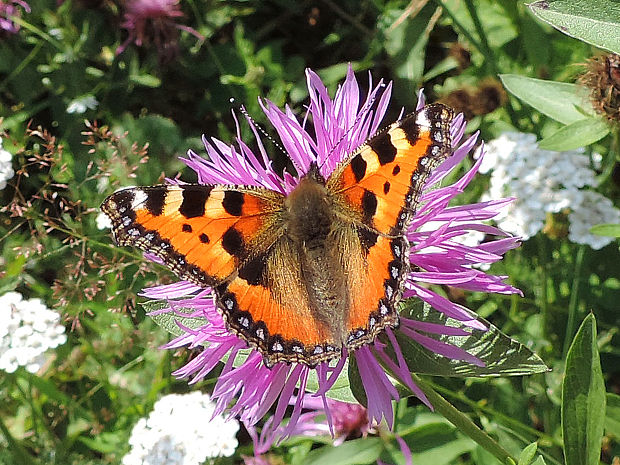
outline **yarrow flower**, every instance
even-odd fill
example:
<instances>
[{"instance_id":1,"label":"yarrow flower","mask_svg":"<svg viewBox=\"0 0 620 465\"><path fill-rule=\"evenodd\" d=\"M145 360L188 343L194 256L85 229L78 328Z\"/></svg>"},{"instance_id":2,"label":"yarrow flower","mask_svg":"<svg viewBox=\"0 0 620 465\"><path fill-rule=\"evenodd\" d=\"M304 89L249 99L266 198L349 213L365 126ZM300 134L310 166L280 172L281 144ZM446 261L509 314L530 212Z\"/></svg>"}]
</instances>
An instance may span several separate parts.
<instances>
[{"instance_id":1,"label":"yarrow flower","mask_svg":"<svg viewBox=\"0 0 620 465\"><path fill-rule=\"evenodd\" d=\"M453 184L442 187L437 186L468 154L476 144L477 134L460 145L465 125L462 117L455 117L450 130L454 148L453 154L434 170L426 182L419 207L405 235L411 245L408 258L412 272L407 276L403 298L417 298L431 305L435 310L460 323L459 328L401 316L399 329L385 329L385 335L349 353L344 350L341 357L312 367L306 364L277 362L271 368L265 365L262 354L229 330L216 306L211 288L202 288L185 281L143 290L143 296L168 302L165 307L150 314L160 317L163 313L179 319L178 326L183 333L167 344L167 348L187 347L201 350L189 363L173 374L195 383L203 379L223 360L224 365L213 390L218 415L228 409L231 416L237 416L249 427L255 424L274 406L274 415L267 430L279 428L292 398L292 415L281 436L293 433L309 396L320 399L329 425L334 426L327 394L350 359L354 357L368 401L367 413L369 424L379 424L384 418L390 428L393 423L392 401L401 398L391 378L396 378L431 408L426 396L413 382L409 368L395 336L408 338L434 353L451 359L465 361L478 366L485 366L481 360L458 347L438 340L438 335L467 336L474 329L485 331L486 327L472 312L429 289L426 284L444 284L474 291L511 294L520 292L504 282L505 277L488 275L472 266L498 261L506 251L518 246L518 240L495 228L481 223L498 214L510 201L505 199L460 206L449 206L451 200L466 188L479 169L484 157L480 156L469 171ZM274 171L254 125L248 121L258 141L258 155L242 140L238 126L237 146L230 146L219 140L204 140L209 159L205 159L190 151L184 162L197 173L199 183L261 186L286 194L292 191L314 161L320 168L322 175L327 178L337 165L378 130L389 104L391 84L371 85L364 101L360 101L360 91L351 67L345 81L332 99L317 75L308 69L307 81L310 98L307 115L300 122L288 106L282 111L269 101L261 102L264 112L276 130L289 157L298 170L297 177L285 172L281 177ZM502 237L496 241L474 246L459 244L455 239L471 231ZM318 390L312 394L306 392L311 374L318 380ZM203 325L181 323L185 317L204 319ZM420 92L418 111L424 107L424 98ZM422 227L429 224L436 225L430 229Z\"/></svg>"},{"instance_id":2,"label":"yarrow flower","mask_svg":"<svg viewBox=\"0 0 620 465\"><path fill-rule=\"evenodd\" d=\"M4 149L3 150L2 143L2 138L0 138L0 191L6 187L7 181L11 179L14 175L14 171L12 165L12 154Z\"/></svg>"},{"instance_id":3,"label":"yarrow flower","mask_svg":"<svg viewBox=\"0 0 620 465\"><path fill-rule=\"evenodd\" d=\"M480 168L481 173L491 172L489 192L482 198L496 198L500 196L513 196L517 199L495 218L499 227L506 231L527 239L537 234L545 225L547 214L560 212L569 208L569 240L575 243L590 245L593 249L599 249L613 241L614 238L594 235L588 232L592 226L602 223L620 223L620 211L614 207L611 201L601 194L587 188L597 186L596 174L590 166L590 162L583 149L561 152L539 149L535 135L515 132L508 132L488 143L486 156ZM595 161L600 155L594 154Z\"/></svg>"},{"instance_id":4,"label":"yarrow flower","mask_svg":"<svg viewBox=\"0 0 620 465\"><path fill-rule=\"evenodd\" d=\"M23 8L24 11L30 13L31 9L27 2L20 0L0 0L0 33L6 35L12 35L17 33L20 28L19 24L15 23L13 17L21 18L21 11L19 7Z\"/></svg>"},{"instance_id":5,"label":"yarrow flower","mask_svg":"<svg viewBox=\"0 0 620 465\"><path fill-rule=\"evenodd\" d=\"M228 457L234 454L238 444L236 437L239 425L235 420L226 421L222 416L215 414L215 405L208 395L196 391L188 394L172 394L164 396L155 403L154 408L147 418L140 419L133 429L129 441L132 450L122 459L123 465L201 465L207 458Z\"/></svg>"},{"instance_id":6,"label":"yarrow flower","mask_svg":"<svg viewBox=\"0 0 620 465\"><path fill-rule=\"evenodd\" d=\"M92 110L96 109L99 103L95 97L89 94L87 94L72 100L66 110L66 112L70 114L75 113L84 114L88 109Z\"/></svg>"},{"instance_id":7,"label":"yarrow flower","mask_svg":"<svg viewBox=\"0 0 620 465\"><path fill-rule=\"evenodd\" d=\"M184 30L204 42L204 37L192 28L175 22L184 16L179 6L179 0L127 0L123 20L121 26L128 31L129 35L123 44L119 46L116 53L121 54L132 41L137 46L154 44L159 52L160 59L164 62L172 60L178 54L178 30Z\"/></svg>"},{"instance_id":8,"label":"yarrow flower","mask_svg":"<svg viewBox=\"0 0 620 465\"><path fill-rule=\"evenodd\" d=\"M65 328L60 323L60 315L56 312L47 308L39 298L24 300L21 294L13 291L0 296L0 369L10 373L14 372L19 366L23 366L30 372L35 373L41 368L48 358L45 353L48 349L55 348L66 341Z\"/></svg>"}]
</instances>

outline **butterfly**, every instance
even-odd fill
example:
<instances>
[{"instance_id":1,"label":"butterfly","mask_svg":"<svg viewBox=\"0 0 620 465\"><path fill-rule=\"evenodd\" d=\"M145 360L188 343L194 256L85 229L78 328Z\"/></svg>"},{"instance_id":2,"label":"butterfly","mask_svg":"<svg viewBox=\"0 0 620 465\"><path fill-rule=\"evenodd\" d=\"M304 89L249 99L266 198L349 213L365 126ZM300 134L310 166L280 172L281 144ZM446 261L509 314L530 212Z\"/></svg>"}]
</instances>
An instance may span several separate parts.
<instances>
[{"instance_id":1,"label":"butterfly","mask_svg":"<svg viewBox=\"0 0 620 465\"><path fill-rule=\"evenodd\" d=\"M412 271L408 253L410 245L405 235L418 206L424 185L432 169L452 153L450 127L454 111L440 104L432 104L406 116L372 137L340 163L326 179L322 175L313 163L288 195L264 188L249 186L188 184L125 188L110 195L102 204L102 210L112 220L112 230L117 244L137 247L158 257L179 278L213 291L215 301L228 329L260 352L267 367L279 362L296 362L311 366L341 357L344 349L351 351L370 343L386 328L396 328L399 322L397 306L402 296L406 276Z\"/></svg>"}]
</instances>

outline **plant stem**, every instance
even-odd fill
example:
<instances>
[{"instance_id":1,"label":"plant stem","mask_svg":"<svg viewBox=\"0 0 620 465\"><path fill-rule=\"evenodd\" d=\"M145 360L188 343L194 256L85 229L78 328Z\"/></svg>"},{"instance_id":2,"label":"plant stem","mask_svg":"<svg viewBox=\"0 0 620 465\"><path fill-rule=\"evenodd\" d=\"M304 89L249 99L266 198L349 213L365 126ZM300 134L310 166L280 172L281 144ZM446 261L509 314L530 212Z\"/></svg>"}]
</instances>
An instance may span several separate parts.
<instances>
[{"instance_id":1,"label":"plant stem","mask_svg":"<svg viewBox=\"0 0 620 465\"><path fill-rule=\"evenodd\" d=\"M583 265L586 248L586 245L580 245L575 260L575 266L573 276L573 280L571 288L571 294L568 309L568 315L565 333L562 356L565 359L576 329L576 324L578 309L578 289L580 285Z\"/></svg>"},{"instance_id":2,"label":"plant stem","mask_svg":"<svg viewBox=\"0 0 620 465\"><path fill-rule=\"evenodd\" d=\"M508 464L516 464L516 459L490 436L476 425L470 418L455 407L434 390L431 386L416 375L411 373L413 380L424 393L434 408L436 412L441 414L462 432L498 459L501 463Z\"/></svg>"}]
</instances>

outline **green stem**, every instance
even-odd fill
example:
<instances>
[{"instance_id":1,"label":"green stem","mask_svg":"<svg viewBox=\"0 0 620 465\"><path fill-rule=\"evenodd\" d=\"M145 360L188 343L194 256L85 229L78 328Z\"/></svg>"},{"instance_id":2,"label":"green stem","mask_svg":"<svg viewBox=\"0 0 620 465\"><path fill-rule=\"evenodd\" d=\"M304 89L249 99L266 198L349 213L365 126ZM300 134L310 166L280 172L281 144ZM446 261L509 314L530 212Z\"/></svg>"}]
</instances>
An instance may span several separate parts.
<instances>
[{"instance_id":1,"label":"green stem","mask_svg":"<svg viewBox=\"0 0 620 465\"><path fill-rule=\"evenodd\" d=\"M547 261L547 257L546 238L539 236L537 239L540 273L540 304L541 314L543 322L542 327L543 339L547 338L550 317L549 313L548 296L548 284Z\"/></svg>"},{"instance_id":2,"label":"green stem","mask_svg":"<svg viewBox=\"0 0 620 465\"><path fill-rule=\"evenodd\" d=\"M586 248L586 245L581 245L578 250L575 260L575 265L571 290L571 294L568 309L568 314L562 355L563 353L563 359L565 359L570 345L575 334L578 308L578 290L581 282L583 265Z\"/></svg>"},{"instance_id":3,"label":"green stem","mask_svg":"<svg viewBox=\"0 0 620 465\"><path fill-rule=\"evenodd\" d=\"M481 429L466 415L460 411L435 391L428 383L412 373L413 380L424 393L436 412L439 413L452 423L461 432L470 438L498 459L502 464L516 464L516 459L489 435Z\"/></svg>"}]
</instances>

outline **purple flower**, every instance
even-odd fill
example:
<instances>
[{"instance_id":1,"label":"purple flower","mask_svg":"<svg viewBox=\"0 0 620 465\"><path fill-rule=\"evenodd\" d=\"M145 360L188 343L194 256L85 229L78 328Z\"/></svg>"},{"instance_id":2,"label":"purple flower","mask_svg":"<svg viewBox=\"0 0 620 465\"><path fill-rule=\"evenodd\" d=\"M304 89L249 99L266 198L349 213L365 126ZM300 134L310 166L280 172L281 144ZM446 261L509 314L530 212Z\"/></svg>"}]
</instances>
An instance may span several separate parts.
<instances>
[{"instance_id":1,"label":"purple flower","mask_svg":"<svg viewBox=\"0 0 620 465\"><path fill-rule=\"evenodd\" d=\"M18 18L21 17L21 11L18 7L23 8L28 14L31 10L29 4L22 0L7 0L9 1L0 0L0 33L4 35L11 35L17 33L20 28L19 24L16 24L13 19L14 17Z\"/></svg>"},{"instance_id":2,"label":"purple flower","mask_svg":"<svg viewBox=\"0 0 620 465\"><path fill-rule=\"evenodd\" d=\"M130 33L124 43L119 46L116 53L121 54L131 42L138 46L154 44L158 50L161 61L166 62L171 60L178 54L178 31L183 30L192 34L200 40L204 42L204 37L192 28L184 25L177 24L176 20L184 16L179 6L179 0L127 0L124 13L122 27Z\"/></svg>"},{"instance_id":3,"label":"purple flower","mask_svg":"<svg viewBox=\"0 0 620 465\"><path fill-rule=\"evenodd\" d=\"M414 297L428 303L436 310L461 323L459 328L401 317L398 330L385 329L386 336L347 354L344 348L340 360L320 363L315 368L302 364L277 363L269 369L264 363L262 355L228 329L214 302L212 291L186 282L146 289L143 294L150 298L168 300L168 306L154 313L205 318L207 323L197 328L178 323L183 334L167 344L168 348L188 347L202 350L197 356L174 374L195 383L203 379L223 360L224 366L211 395L217 400L217 414L227 409L251 428L273 407L275 412L266 429L270 435L277 430L280 436L291 435L306 414L301 411L309 398L319 399L333 433L337 429L326 394L341 373L349 356L355 359L368 401L367 412L369 424L379 424L384 418L391 429L393 418L392 401L401 398L385 369L432 408L423 392L414 384L408 367L394 334L399 333L435 353L481 366L483 362L460 348L437 340L429 335L468 335L471 328L482 330L487 329L470 311L429 289L425 284L443 284L474 291L501 293L519 293L516 289L503 282L506 277L489 275L474 267L499 261L503 253L517 246L519 240L481 222L491 219L507 205L508 199L458 206L449 206L451 200L465 189L478 170L483 156L483 149L471 169L453 184L438 188L440 181L462 161L476 144L477 133L459 146L466 125L460 115L452 121L451 134L456 148L451 156L435 169L426 182L420 205L406 236L411 243L409 259L413 270L407 277L404 297ZM316 73L307 70L307 81L310 98L307 115L300 122L290 108L280 109L269 101L261 102L264 111L278 133L284 147L297 171L297 175L275 173L255 125L248 121L258 141L258 153L254 153L241 139L239 125L236 147L215 139L204 139L208 160L190 151L184 162L197 173L199 182L207 184L241 184L265 187L287 194L294 188L313 162L320 166L321 174L327 178L336 165L378 130L389 103L392 85L381 82L370 89L363 102L353 72L350 67L346 79L332 100ZM474 231L503 238L479 245L465 245L458 239ZM318 382L318 389L313 395L305 392L311 373ZM292 398L292 416L286 426L278 431ZM418 110L424 107L424 97L420 94Z\"/></svg>"},{"instance_id":4,"label":"purple flower","mask_svg":"<svg viewBox=\"0 0 620 465\"><path fill-rule=\"evenodd\" d=\"M272 418L267 419L260 435L252 425L246 428L253 441L254 451L254 457L244 457L245 465L261 465L270 463L264 456L274 444L288 436L306 436L310 437L327 436L331 433L334 438L333 445L338 446L346 440L361 437L365 437L370 434L380 434L385 437L393 435L385 430L385 425L372 425L368 418L367 409L358 404L349 403L328 399L329 415L326 415L324 405L318 398L306 397L303 403L303 407L306 411L300 417L292 430L287 431L285 426L272 427ZM411 452L405 441L400 436L393 434L400 447L407 465L411 465ZM327 425L325 420L331 421L331 425ZM379 465L383 463L379 461Z\"/></svg>"}]
</instances>

